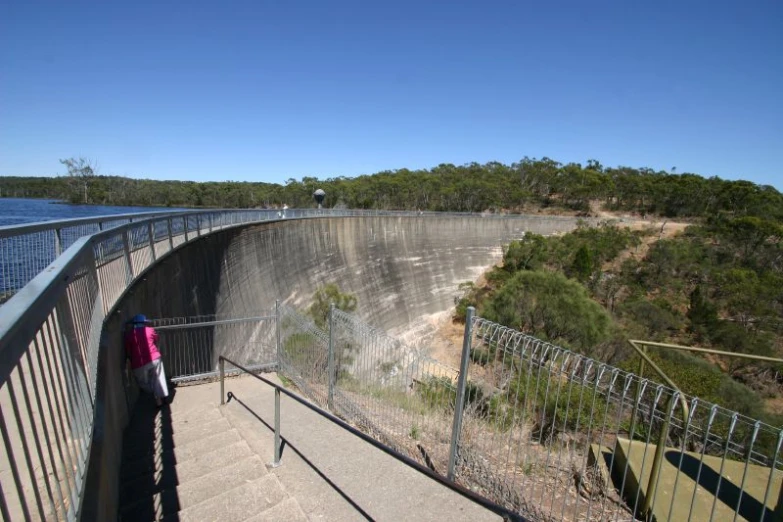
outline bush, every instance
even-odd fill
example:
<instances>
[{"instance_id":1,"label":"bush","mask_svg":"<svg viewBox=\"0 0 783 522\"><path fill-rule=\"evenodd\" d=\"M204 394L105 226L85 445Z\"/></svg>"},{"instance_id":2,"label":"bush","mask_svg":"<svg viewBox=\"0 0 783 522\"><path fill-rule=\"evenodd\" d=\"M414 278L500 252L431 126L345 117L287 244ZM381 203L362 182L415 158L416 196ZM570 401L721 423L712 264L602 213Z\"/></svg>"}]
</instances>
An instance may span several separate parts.
<instances>
[{"instance_id":1,"label":"bush","mask_svg":"<svg viewBox=\"0 0 783 522\"><path fill-rule=\"evenodd\" d=\"M561 274L543 271L523 271L517 273L494 295L483 306L480 315L492 321L520 330L556 343L570 345L586 351L610 336L610 316L598 303L590 299L585 288L577 282L570 280Z\"/></svg>"}]
</instances>

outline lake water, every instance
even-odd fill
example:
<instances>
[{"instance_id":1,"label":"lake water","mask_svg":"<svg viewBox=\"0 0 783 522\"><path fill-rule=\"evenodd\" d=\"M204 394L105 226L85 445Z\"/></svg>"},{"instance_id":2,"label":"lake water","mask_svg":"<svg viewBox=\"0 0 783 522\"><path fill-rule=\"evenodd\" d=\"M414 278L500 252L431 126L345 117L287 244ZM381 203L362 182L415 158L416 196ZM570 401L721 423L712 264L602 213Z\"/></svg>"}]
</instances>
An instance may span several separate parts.
<instances>
[{"instance_id":1,"label":"lake water","mask_svg":"<svg viewBox=\"0 0 783 522\"><path fill-rule=\"evenodd\" d=\"M61 204L54 200L34 199L0 198L0 226L15 225L33 222L69 219L95 216L146 212L153 211L178 210L173 208L84 205Z\"/></svg>"},{"instance_id":2,"label":"lake water","mask_svg":"<svg viewBox=\"0 0 783 522\"><path fill-rule=\"evenodd\" d=\"M57 257L55 232L51 231L44 231L31 234L0 238L0 303L11 296L14 292L26 284L52 262ZM161 210L179 210L172 208L105 206L73 205L59 203L53 200L0 198L0 226L10 226L43 221L63 220L96 216L140 213ZM97 225L82 225L62 230L58 241L64 251L83 235L99 232ZM119 220L105 225L109 227L121 225L126 221Z\"/></svg>"}]
</instances>

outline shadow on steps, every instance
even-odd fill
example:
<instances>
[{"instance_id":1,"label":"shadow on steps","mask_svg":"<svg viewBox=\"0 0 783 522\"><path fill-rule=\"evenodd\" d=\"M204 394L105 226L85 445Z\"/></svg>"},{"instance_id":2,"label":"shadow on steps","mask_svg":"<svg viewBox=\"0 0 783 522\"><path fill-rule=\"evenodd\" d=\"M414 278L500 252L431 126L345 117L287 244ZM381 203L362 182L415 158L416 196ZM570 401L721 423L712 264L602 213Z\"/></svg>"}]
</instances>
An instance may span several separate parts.
<instances>
[{"instance_id":1,"label":"shadow on steps","mask_svg":"<svg viewBox=\"0 0 783 522\"><path fill-rule=\"evenodd\" d=\"M289 448L300 457L305 464L309 467L337 493L356 510L357 513L365 519L372 522L376 520L368 513L326 475L309 459L293 445L289 443L285 437L281 436L281 445L280 452L281 460L284 453L285 448ZM232 392L229 402L234 401L240 405L251 415L270 431L274 434L274 427L269 424L244 402Z\"/></svg>"},{"instance_id":2,"label":"shadow on steps","mask_svg":"<svg viewBox=\"0 0 783 522\"><path fill-rule=\"evenodd\" d=\"M178 483L176 467L176 458L173 452L174 446L171 410L167 404L158 409L149 397L141 397L136 405L131 421L125 431L123 442L123 461L121 473L120 508L120 520L156 520L166 513L174 513L180 510L176 487Z\"/></svg>"}]
</instances>

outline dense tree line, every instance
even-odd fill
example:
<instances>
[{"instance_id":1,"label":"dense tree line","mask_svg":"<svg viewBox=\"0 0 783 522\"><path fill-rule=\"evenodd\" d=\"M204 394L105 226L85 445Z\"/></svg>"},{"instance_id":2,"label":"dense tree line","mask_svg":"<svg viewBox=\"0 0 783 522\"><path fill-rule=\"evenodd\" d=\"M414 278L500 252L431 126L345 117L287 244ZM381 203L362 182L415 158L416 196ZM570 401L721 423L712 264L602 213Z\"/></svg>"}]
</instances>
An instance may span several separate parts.
<instances>
[{"instance_id":1,"label":"dense tree line","mask_svg":"<svg viewBox=\"0 0 783 522\"><path fill-rule=\"evenodd\" d=\"M69 173L65 176L46 178L0 177L0 196L60 198L75 203L118 205L238 208L287 206L294 207L314 206L312 194L318 187L327 192L326 206L335 207L448 211L525 211L552 206L579 212L590 212L590 202L599 202L606 209L676 217L701 217L724 211L733 216L753 216L783 220L783 195L771 186L762 186L746 181L727 181L714 177L706 178L693 174L678 174L628 167L606 168L592 159L585 165L575 163L563 164L547 158L537 159L526 158L510 165L495 162L460 165L443 164L431 169L413 170L403 169L349 178L345 177L288 179L284 184L228 181L216 182L161 181L99 175L93 165L82 159L61 160Z\"/></svg>"},{"instance_id":2,"label":"dense tree line","mask_svg":"<svg viewBox=\"0 0 783 522\"><path fill-rule=\"evenodd\" d=\"M462 297L457 300L457 318L462 318L467 305L477 306L479 315L635 372L638 359L626 340L640 339L717 348L724 351L779 357L783 356L783 225L756 217L731 218L719 214L669 239L658 239L659 230L633 231L609 225L594 228L582 227L567 235L546 237L530 233L504 250L503 265L487 272L485 285L464 284ZM668 375L688 394L695 395L779 426L783 418L764 411L764 398L783 396L783 366L740 359L710 360L680 353L656 351L653 356ZM632 256L642 245L650 246L644 255ZM477 361L486 365L488 354L476 354Z\"/></svg>"}]
</instances>

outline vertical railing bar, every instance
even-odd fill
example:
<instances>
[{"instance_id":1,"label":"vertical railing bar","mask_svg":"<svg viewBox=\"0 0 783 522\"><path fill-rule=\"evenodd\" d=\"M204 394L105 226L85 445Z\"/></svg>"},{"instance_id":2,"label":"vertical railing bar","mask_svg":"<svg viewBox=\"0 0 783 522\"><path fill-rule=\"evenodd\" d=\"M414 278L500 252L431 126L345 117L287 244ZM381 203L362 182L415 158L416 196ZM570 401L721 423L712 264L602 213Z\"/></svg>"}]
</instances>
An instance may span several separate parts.
<instances>
[{"instance_id":1,"label":"vertical railing bar","mask_svg":"<svg viewBox=\"0 0 783 522\"><path fill-rule=\"evenodd\" d=\"M69 459L69 467L68 472L74 482L74 487L71 494L77 495L78 478L72 474L75 469L80 469L80 464L81 458L78 445L72 439L73 429L71 425L71 419L65 410L66 393L63 389L62 382L59 376L55 380L55 374L52 369L52 362L49 357L49 349L43 350L47 365L47 369L54 393L55 403L56 405L55 410L59 417L62 434ZM51 330L50 320L48 318L44 323L48 339L52 345L56 342ZM59 399L62 398L62 406Z\"/></svg>"},{"instance_id":2,"label":"vertical railing bar","mask_svg":"<svg viewBox=\"0 0 783 522\"><path fill-rule=\"evenodd\" d=\"M669 514L673 512L677 489L680 477L682 474L682 466L687 446L688 432L695 416L695 412L698 405L698 398L692 398L688 419L684 429L684 433L681 448L679 461L677 467L678 472L675 477L675 482L673 486L671 496L672 496L669 508Z\"/></svg>"},{"instance_id":3,"label":"vertical railing bar","mask_svg":"<svg viewBox=\"0 0 783 522\"><path fill-rule=\"evenodd\" d=\"M639 472L639 476L644 476L645 471L648 461L648 452L652 438L653 429L655 421L655 413L659 403L664 393L664 389L663 385L657 385L656 392L654 400L650 408L649 417L649 425L647 431L647 437L644 443L644 451ZM640 486L637 490L632 511L638 514L639 504L642 497L642 489ZM649 513L645 510L647 506L644 505L649 497L648 495L642 504L643 516L648 517ZM631 450L629 445L629 456ZM651 474L650 481L653 478ZM630 461L630 456L628 460Z\"/></svg>"},{"instance_id":4,"label":"vertical railing bar","mask_svg":"<svg viewBox=\"0 0 783 522\"><path fill-rule=\"evenodd\" d=\"M123 252L125 258L126 266L126 287L130 285L134 278L134 273L131 254L129 240L129 234L128 229L125 229L122 234Z\"/></svg>"},{"instance_id":5,"label":"vertical railing bar","mask_svg":"<svg viewBox=\"0 0 783 522\"><path fill-rule=\"evenodd\" d=\"M33 360L29 348L26 352L27 363L30 370L30 375L32 382L32 388L39 414L45 443L52 468L52 473L54 478L55 490L57 493L57 505L61 507L65 507L64 498L60 482L59 473L52 449L52 443L50 438L48 424L47 426L45 411L40 397ZM26 384L23 388L25 396L25 400L29 402ZM44 457L41 457L42 462Z\"/></svg>"},{"instance_id":6,"label":"vertical railing bar","mask_svg":"<svg viewBox=\"0 0 783 522\"><path fill-rule=\"evenodd\" d=\"M282 353L281 336L280 313L280 300L276 298L275 303L275 332L276 352L278 371L283 371L283 360ZM211 213L210 215L210 233L212 228Z\"/></svg>"},{"instance_id":7,"label":"vertical railing bar","mask_svg":"<svg viewBox=\"0 0 783 522\"><path fill-rule=\"evenodd\" d=\"M713 405L710 410L710 414L707 421L707 426L704 432L702 448L699 465L695 480L694 480L697 485L701 483L700 480L701 474L703 467L704 459L707 448L709 433L716 414L717 414L717 405ZM690 522L693 513L693 509L695 504L695 498L699 488L695 487L693 493L690 505L688 520Z\"/></svg>"},{"instance_id":8,"label":"vertical railing bar","mask_svg":"<svg viewBox=\"0 0 783 522\"><path fill-rule=\"evenodd\" d=\"M39 343L38 339L34 339L39 369L41 373L41 381L47 401L47 406L49 413L60 459L63 467L64 478L71 504L75 506L76 500L76 480L71 474L74 467L71 453L71 449L68 443L65 425L63 419L57 392L51 370L49 358L44 341L43 340ZM47 381L41 354L42 350L47 363L46 366L49 376ZM52 394L49 393L49 381L52 385ZM55 408L51 407L54 398ZM72 489L71 485L71 479L74 483ZM43 344L44 350L40 349ZM62 450L65 445L65 451Z\"/></svg>"},{"instance_id":9,"label":"vertical railing bar","mask_svg":"<svg viewBox=\"0 0 783 522\"><path fill-rule=\"evenodd\" d=\"M148 228L149 242L151 255L152 263L156 262L157 258L156 249L155 251L156 246L154 230L154 226L152 220L148 224Z\"/></svg>"},{"instance_id":10,"label":"vertical railing bar","mask_svg":"<svg viewBox=\"0 0 783 522\"><path fill-rule=\"evenodd\" d=\"M606 369L606 364L600 364L595 374L594 381L594 385L592 391L592 399L590 407L590 416L587 428L587 438L585 444L585 448L590 448L593 432L593 421L595 414L595 405L598 394L598 387L601 380ZM587 467L587 458L582 458L583 465L580 471L580 476L584 478ZM577 498L574 510L574 519L578 518L579 508L579 502ZM588 379L589 370L585 375L582 386L585 387L584 381ZM592 503L591 499L588 499L588 512ZM608 408L609 401L607 398L606 403L606 408ZM580 412L581 410L581 399L580 397ZM601 458L598 454L596 457ZM600 441L599 442L600 449Z\"/></svg>"},{"instance_id":11,"label":"vertical railing bar","mask_svg":"<svg viewBox=\"0 0 783 522\"><path fill-rule=\"evenodd\" d=\"M81 451L81 459L86 459L89 443L87 438L91 433L91 416L85 411L85 407L89 402L92 411L92 404L90 400L85 398L82 384L76 375L70 341L62 330L59 317L64 314L60 311L60 305L58 302L52 315L54 322L53 329L58 333L60 352L60 360L62 364L62 373L74 413L74 419L79 431L79 435ZM54 358L56 366L58 358Z\"/></svg>"},{"instance_id":12,"label":"vertical railing bar","mask_svg":"<svg viewBox=\"0 0 783 522\"><path fill-rule=\"evenodd\" d=\"M777 466L778 458L781 454L781 450L783 449L783 428L779 432L776 447L770 469L769 479L768 479L762 506L766 506L770 495ZM780 488L783 488L782 484Z\"/></svg>"},{"instance_id":13,"label":"vertical railing bar","mask_svg":"<svg viewBox=\"0 0 783 522\"><path fill-rule=\"evenodd\" d=\"M328 387L327 406L330 411L334 412L334 392L336 376L334 349L334 312L335 308L334 303L330 303L328 320L329 336L327 357L328 357L327 367L328 375Z\"/></svg>"},{"instance_id":14,"label":"vertical railing bar","mask_svg":"<svg viewBox=\"0 0 783 522\"><path fill-rule=\"evenodd\" d=\"M167 218L169 219L166 219L169 247L169 251L172 251L174 248L173 241L172 222L172 218Z\"/></svg>"},{"instance_id":15,"label":"vertical railing bar","mask_svg":"<svg viewBox=\"0 0 783 522\"><path fill-rule=\"evenodd\" d=\"M465 327L463 339L463 344L457 390L452 432L450 444L447 478L452 481L455 481L455 471L459 446L459 442L464 410L465 393L470 355L472 336L472 321L475 310L475 307L468 307L466 313Z\"/></svg>"},{"instance_id":16,"label":"vertical railing bar","mask_svg":"<svg viewBox=\"0 0 783 522\"><path fill-rule=\"evenodd\" d=\"M750 463L750 456L761 426L761 422L756 420L751 438L750 445L748 449L747 456L745 460L745 464L736 507L733 520L736 521L741 507L743 494L745 489L747 475ZM766 505L762 505L762 510L766 509Z\"/></svg>"},{"instance_id":17,"label":"vertical railing bar","mask_svg":"<svg viewBox=\"0 0 783 522\"><path fill-rule=\"evenodd\" d=\"M738 418L738 414L734 413L732 416L731 421L724 448L724 451L721 460L721 464L716 488L714 492L714 498L710 516L710 520L714 520L715 511L717 504L724 475L724 469L731 438L737 423ZM740 494L740 500L741 498L741 492Z\"/></svg>"}]
</instances>

